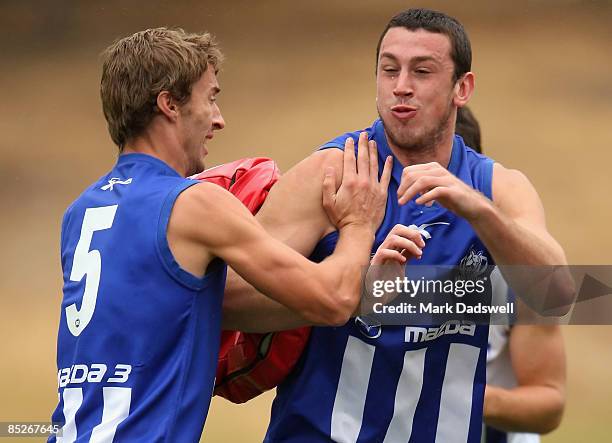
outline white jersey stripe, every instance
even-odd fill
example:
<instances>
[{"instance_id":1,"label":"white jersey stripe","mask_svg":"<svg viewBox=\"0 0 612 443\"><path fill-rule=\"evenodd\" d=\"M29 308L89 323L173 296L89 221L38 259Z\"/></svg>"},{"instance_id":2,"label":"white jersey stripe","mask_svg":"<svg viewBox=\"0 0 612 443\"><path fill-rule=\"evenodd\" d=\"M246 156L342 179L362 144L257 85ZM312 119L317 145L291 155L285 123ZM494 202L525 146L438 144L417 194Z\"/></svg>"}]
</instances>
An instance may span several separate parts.
<instances>
[{"instance_id":1,"label":"white jersey stripe","mask_svg":"<svg viewBox=\"0 0 612 443\"><path fill-rule=\"evenodd\" d=\"M112 443L118 426L129 414L131 399L131 388L113 387L104 387L103 390L104 405L102 419L100 424L94 427L90 441L90 443Z\"/></svg>"},{"instance_id":2,"label":"white jersey stripe","mask_svg":"<svg viewBox=\"0 0 612 443\"><path fill-rule=\"evenodd\" d=\"M65 419L65 423L62 429L62 437L57 438L58 443L73 443L77 437L77 430L75 418L77 410L80 408L83 400L82 388L65 388L63 392L63 412Z\"/></svg>"},{"instance_id":3,"label":"white jersey stripe","mask_svg":"<svg viewBox=\"0 0 612 443\"><path fill-rule=\"evenodd\" d=\"M424 348L413 351L407 351L404 356L404 360L402 372L399 380L395 397L393 416L384 439L384 443L405 443L410 439L415 412L422 390L426 349Z\"/></svg>"},{"instance_id":4,"label":"white jersey stripe","mask_svg":"<svg viewBox=\"0 0 612 443\"><path fill-rule=\"evenodd\" d=\"M447 365L442 388L440 407L435 443L466 443L468 438L470 419L470 414L466 412L472 410L472 397L474 377L480 352L479 348L474 346L460 343L451 343L449 351Z\"/></svg>"},{"instance_id":5,"label":"white jersey stripe","mask_svg":"<svg viewBox=\"0 0 612 443\"><path fill-rule=\"evenodd\" d=\"M361 428L366 397L375 350L374 346L368 344L353 336L349 336L343 358L341 372L331 417L331 437L333 441L340 443L352 443L356 442Z\"/></svg>"}]
</instances>

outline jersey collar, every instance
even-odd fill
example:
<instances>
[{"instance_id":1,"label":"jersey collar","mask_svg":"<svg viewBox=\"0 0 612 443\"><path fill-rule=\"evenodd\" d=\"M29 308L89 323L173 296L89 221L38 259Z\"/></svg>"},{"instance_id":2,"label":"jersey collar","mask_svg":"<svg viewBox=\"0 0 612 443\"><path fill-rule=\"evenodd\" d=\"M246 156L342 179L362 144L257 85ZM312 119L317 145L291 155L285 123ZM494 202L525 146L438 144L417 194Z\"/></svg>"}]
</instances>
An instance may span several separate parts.
<instances>
[{"instance_id":1,"label":"jersey collar","mask_svg":"<svg viewBox=\"0 0 612 443\"><path fill-rule=\"evenodd\" d=\"M136 162L144 162L152 164L162 169L170 175L182 177L178 172L169 165L163 161L157 158L147 154L141 153L130 153L126 154L121 154L118 158L117 162L117 166L123 165Z\"/></svg>"}]
</instances>

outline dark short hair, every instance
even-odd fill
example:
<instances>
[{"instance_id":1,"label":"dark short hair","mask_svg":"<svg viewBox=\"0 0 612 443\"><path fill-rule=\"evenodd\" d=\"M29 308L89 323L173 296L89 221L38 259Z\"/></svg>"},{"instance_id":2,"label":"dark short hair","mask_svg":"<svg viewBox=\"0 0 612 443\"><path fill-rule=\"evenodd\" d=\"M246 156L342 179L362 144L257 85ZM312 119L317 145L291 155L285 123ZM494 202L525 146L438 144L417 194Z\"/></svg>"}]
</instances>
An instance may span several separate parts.
<instances>
[{"instance_id":1,"label":"dark short hair","mask_svg":"<svg viewBox=\"0 0 612 443\"><path fill-rule=\"evenodd\" d=\"M213 37L207 33L198 34L186 32L180 28L170 29L161 27L138 32L115 42L105 50L100 91L104 114L112 140L122 151L127 141L139 135L149 124L157 112L156 100L159 92L167 91L180 103L187 102L191 94L192 86L210 66L217 72L223 57Z\"/></svg>"},{"instance_id":2,"label":"dark short hair","mask_svg":"<svg viewBox=\"0 0 612 443\"><path fill-rule=\"evenodd\" d=\"M482 153L481 142L481 135L479 123L472 112L466 105L457 109L457 116L455 133L461 136L464 140L465 144L480 153Z\"/></svg>"},{"instance_id":3,"label":"dark short hair","mask_svg":"<svg viewBox=\"0 0 612 443\"><path fill-rule=\"evenodd\" d=\"M454 18L440 12L421 8L414 8L399 13L392 17L380 37L377 45L376 56L376 66L378 66L378 60L381 44L384 37L390 28L397 27L402 27L412 31L422 29L431 32L444 34L449 37L451 45L451 57L454 63L454 80L459 79L462 75L471 70L472 54L470 40L462 24Z\"/></svg>"}]
</instances>

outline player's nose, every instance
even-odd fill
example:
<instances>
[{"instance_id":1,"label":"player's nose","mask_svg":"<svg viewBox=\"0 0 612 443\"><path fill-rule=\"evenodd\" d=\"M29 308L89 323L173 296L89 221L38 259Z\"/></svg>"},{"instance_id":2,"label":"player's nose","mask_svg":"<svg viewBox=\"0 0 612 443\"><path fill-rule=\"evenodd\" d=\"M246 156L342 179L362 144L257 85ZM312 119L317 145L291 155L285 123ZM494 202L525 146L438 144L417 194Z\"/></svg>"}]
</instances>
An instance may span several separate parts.
<instances>
[{"instance_id":1,"label":"player's nose","mask_svg":"<svg viewBox=\"0 0 612 443\"><path fill-rule=\"evenodd\" d=\"M414 92L412 81L409 74L403 70L402 70L398 76L395 84L393 90L393 94L396 96L412 96Z\"/></svg>"},{"instance_id":2,"label":"player's nose","mask_svg":"<svg viewBox=\"0 0 612 443\"><path fill-rule=\"evenodd\" d=\"M224 119L221 114L220 110L217 105L216 107L215 105L215 110L213 116L213 130L220 130L224 128L225 127L225 123Z\"/></svg>"}]
</instances>

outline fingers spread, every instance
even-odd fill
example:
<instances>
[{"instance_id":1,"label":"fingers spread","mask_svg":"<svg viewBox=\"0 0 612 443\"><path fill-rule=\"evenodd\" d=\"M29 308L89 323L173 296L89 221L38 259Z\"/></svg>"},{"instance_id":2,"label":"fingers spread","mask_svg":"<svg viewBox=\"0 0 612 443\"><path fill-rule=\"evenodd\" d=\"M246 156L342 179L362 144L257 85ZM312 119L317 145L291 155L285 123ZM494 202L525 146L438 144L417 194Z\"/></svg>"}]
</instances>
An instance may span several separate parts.
<instances>
[{"instance_id":1,"label":"fingers spread","mask_svg":"<svg viewBox=\"0 0 612 443\"><path fill-rule=\"evenodd\" d=\"M378 180L378 155L376 142L372 139L369 143L369 155L370 177L371 182Z\"/></svg>"},{"instance_id":2,"label":"fingers spread","mask_svg":"<svg viewBox=\"0 0 612 443\"><path fill-rule=\"evenodd\" d=\"M354 141L351 136L345 140L343 163L343 180L350 177L351 178L355 176L356 172L356 167L355 152Z\"/></svg>"},{"instance_id":3,"label":"fingers spread","mask_svg":"<svg viewBox=\"0 0 612 443\"><path fill-rule=\"evenodd\" d=\"M392 172L393 164L393 158L392 156L388 156L385 161L383 172L381 176L380 184L385 193L388 191L388 188Z\"/></svg>"},{"instance_id":4,"label":"fingers spread","mask_svg":"<svg viewBox=\"0 0 612 443\"><path fill-rule=\"evenodd\" d=\"M369 148L368 137L366 132L361 132L359 136L358 144L357 161L357 168L359 176L363 178L367 178L369 174Z\"/></svg>"}]
</instances>

